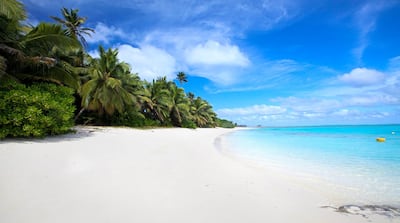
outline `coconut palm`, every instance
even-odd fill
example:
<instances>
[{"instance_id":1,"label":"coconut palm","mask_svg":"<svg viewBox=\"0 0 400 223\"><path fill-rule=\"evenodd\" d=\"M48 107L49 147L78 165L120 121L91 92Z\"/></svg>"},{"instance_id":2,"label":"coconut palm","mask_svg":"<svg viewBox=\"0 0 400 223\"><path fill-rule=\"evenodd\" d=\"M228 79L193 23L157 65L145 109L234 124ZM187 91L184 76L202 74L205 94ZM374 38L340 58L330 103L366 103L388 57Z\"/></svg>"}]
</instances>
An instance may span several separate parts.
<instances>
[{"instance_id":1,"label":"coconut palm","mask_svg":"<svg viewBox=\"0 0 400 223\"><path fill-rule=\"evenodd\" d=\"M182 86L183 82L184 83L188 82L186 74L184 72L180 72L177 74L177 78L176 78Z\"/></svg>"},{"instance_id":2,"label":"coconut palm","mask_svg":"<svg viewBox=\"0 0 400 223\"><path fill-rule=\"evenodd\" d=\"M212 109L212 106L206 101L199 97L195 98L197 99L194 99L191 105L190 111L192 116L192 120L195 122L198 127L214 127L215 125L215 121L216 115Z\"/></svg>"},{"instance_id":3,"label":"coconut palm","mask_svg":"<svg viewBox=\"0 0 400 223\"><path fill-rule=\"evenodd\" d=\"M56 21L63 25L66 29L69 36L80 40L81 44L85 47L87 46L87 43L85 38L84 35L91 36L92 33L94 33L94 30L90 28L84 27L81 26L86 22L87 17L80 17L78 14L79 10L77 9L72 9L62 8L61 11L63 18L52 16L50 17L52 18Z\"/></svg>"},{"instance_id":4,"label":"coconut palm","mask_svg":"<svg viewBox=\"0 0 400 223\"><path fill-rule=\"evenodd\" d=\"M79 89L79 78L73 64L66 60L66 55L76 57L77 54L72 53L81 47L80 43L75 38L71 38L63 28L59 25L45 23L41 23L35 27L21 26L21 22L26 18L25 11L22 4L15 0L4 0L0 7L0 78L10 78L25 81L40 80L49 81Z\"/></svg>"},{"instance_id":5,"label":"coconut palm","mask_svg":"<svg viewBox=\"0 0 400 223\"><path fill-rule=\"evenodd\" d=\"M144 92L141 96L141 102L143 106L143 113L148 117L154 120L158 120L162 124L167 124L169 116L170 106L170 93L168 89L168 85L165 76L151 82L145 82Z\"/></svg>"},{"instance_id":6,"label":"coconut palm","mask_svg":"<svg viewBox=\"0 0 400 223\"><path fill-rule=\"evenodd\" d=\"M83 85L81 90L82 100L81 104L82 108L78 116L85 110L97 111L100 116L105 115L103 114L111 115L116 111L123 112L124 108L135 103L135 98L129 91L125 89L122 80L118 78L124 73L127 72L125 64L120 63L117 58L118 51L110 49L106 51L101 45L99 48L100 58L92 60L89 72L91 79Z\"/></svg>"},{"instance_id":7,"label":"coconut palm","mask_svg":"<svg viewBox=\"0 0 400 223\"><path fill-rule=\"evenodd\" d=\"M190 107L188 99L185 94L183 89L182 88L178 88L174 82L168 82L168 87L170 99L169 107L170 105L170 117L173 125L181 127L182 125L183 120L188 118L190 114Z\"/></svg>"},{"instance_id":8,"label":"coconut palm","mask_svg":"<svg viewBox=\"0 0 400 223\"><path fill-rule=\"evenodd\" d=\"M22 21L26 18L26 13L21 3L17 1L13 0L5 0L1 2L0 11L0 78L11 77L11 76L7 74L8 60L16 53L15 49L18 45L18 39L20 38L21 34L20 34L22 27L20 23Z\"/></svg>"},{"instance_id":9,"label":"coconut palm","mask_svg":"<svg viewBox=\"0 0 400 223\"><path fill-rule=\"evenodd\" d=\"M18 2L20 1L12 0L2 0L2 4L0 8L0 15L4 16L10 19L13 19L22 20L26 18L26 13L23 7L22 3Z\"/></svg>"},{"instance_id":10,"label":"coconut palm","mask_svg":"<svg viewBox=\"0 0 400 223\"><path fill-rule=\"evenodd\" d=\"M35 27L28 28L20 26L16 19L14 19L14 28L9 27L5 30L1 30L1 32L9 33L6 38L1 38L0 47L0 51L1 55L0 60L0 78L9 78L18 79L23 81L40 80L49 81L69 86L77 89L79 85L79 79L73 71L72 66L59 58L55 57L53 53L56 48L63 52L68 52L73 49L79 47L79 42L66 35L66 34L60 25L45 23L41 23ZM0 18L5 19L4 15Z\"/></svg>"},{"instance_id":11,"label":"coconut palm","mask_svg":"<svg viewBox=\"0 0 400 223\"><path fill-rule=\"evenodd\" d=\"M78 90L79 84L79 78L72 65L56 56L55 49L67 53L79 47L79 42L65 35L64 31L60 25L45 23L41 23L33 28L27 33L19 37L18 42L15 46L2 44L0 50L7 60L7 73L11 76L20 80L25 81L36 80L49 81L63 85L66 85Z\"/></svg>"},{"instance_id":12,"label":"coconut palm","mask_svg":"<svg viewBox=\"0 0 400 223\"><path fill-rule=\"evenodd\" d=\"M23 27L20 23L26 18L26 13L21 3L15 0L3 0L0 7L0 44L5 44L9 45L10 44L15 45Z\"/></svg>"}]
</instances>

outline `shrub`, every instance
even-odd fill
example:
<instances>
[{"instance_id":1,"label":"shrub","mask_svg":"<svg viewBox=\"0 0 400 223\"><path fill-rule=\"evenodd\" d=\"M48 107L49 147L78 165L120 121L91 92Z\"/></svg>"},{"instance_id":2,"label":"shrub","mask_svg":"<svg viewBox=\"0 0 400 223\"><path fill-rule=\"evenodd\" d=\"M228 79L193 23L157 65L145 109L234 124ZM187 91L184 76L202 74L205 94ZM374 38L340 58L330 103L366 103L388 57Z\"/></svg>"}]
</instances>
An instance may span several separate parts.
<instances>
[{"instance_id":1,"label":"shrub","mask_svg":"<svg viewBox=\"0 0 400 223\"><path fill-rule=\"evenodd\" d=\"M182 127L185 128L196 129L197 127L196 123L194 121L190 120L188 120L184 119L182 123Z\"/></svg>"},{"instance_id":2,"label":"shrub","mask_svg":"<svg viewBox=\"0 0 400 223\"><path fill-rule=\"evenodd\" d=\"M127 110L121 113L118 112L114 113L112 117L111 116L111 121L110 125L115 126L120 126L139 127L143 127L145 124L145 117L139 112L131 108L128 108Z\"/></svg>"},{"instance_id":3,"label":"shrub","mask_svg":"<svg viewBox=\"0 0 400 223\"><path fill-rule=\"evenodd\" d=\"M73 94L73 90L69 88L48 83L37 83L27 86L14 82L0 83L0 138L4 138L9 136L14 137L43 137L47 135L54 135L69 132L74 123L73 118L75 108L73 104L74 100Z\"/></svg>"},{"instance_id":4,"label":"shrub","mask_svg":"<svg viewBox=\"0 0 400 223\"><path fill-rule=\"evenodd\" d=\"M232 128L236 127L236 124L228 120L222 119L217 118L216 121L218 127L227 128Z\"/></svg>"}]
</instances>

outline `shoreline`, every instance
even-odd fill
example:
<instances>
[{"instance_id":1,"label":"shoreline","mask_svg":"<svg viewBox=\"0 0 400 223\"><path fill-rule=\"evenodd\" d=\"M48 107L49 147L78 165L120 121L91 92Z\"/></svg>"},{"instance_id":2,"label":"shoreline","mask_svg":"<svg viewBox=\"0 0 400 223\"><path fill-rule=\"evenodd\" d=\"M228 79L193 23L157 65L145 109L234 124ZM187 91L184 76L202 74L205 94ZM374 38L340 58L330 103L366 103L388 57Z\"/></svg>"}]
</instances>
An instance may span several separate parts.
<instances>
[{"instance_id":1,"label":"shoreline","mask_svg":"<svg viewBox=\"0 0 400 223\"><path fill-rule=\"evenodd\" d=\"M236 223L247 222L325 222L329 223L344 222L400 222L400 218L390 218L375 214L364 217L359 215L338 213L330 208L320 208L324 206L335 206L328 199L312 189L303 187L300 182L293 181L284 176L278 176L261 168L255 168L220 151L217 146L218 142L223 143L224 135L241 129L142 129L95 127L78 127L78 133L35 140L8 140L0 142L0 202L0 222L33 222L97 222L209 222L213 223L226 222Z\"/></svg>"},{"instance_id":2,"label":"shoreline","mask_svg":"<svg viewBox=\"0 0 400 223\"><path fill-rule=\"evenodd\" d=\"M260 169L271 175L268 177L277 177L281 180L297 182L299 187L317 193L326 198L330 205L324 205L320 207L334 209L335 211L359 215L366 217L375 214L379 214L393 217L400 218L400 207L399 203L385 202L377 202L359 194L355 195L352 193L357 192L356 188L345 186L333 181L328 180L315 174L309 173L302 171L297 172L291 168L286 168L283 166L284 162L279 161L278 163L270 164L268 159L262 158L258 159L254 156L241 154L240 152L235 151L236 145L232 145L226 138L225 140L220 139L217 148L223 155L228 156L237 161L243 163L252 168ZM232 132L220 137L229 137Z\"/></svg>"}]
</instances>

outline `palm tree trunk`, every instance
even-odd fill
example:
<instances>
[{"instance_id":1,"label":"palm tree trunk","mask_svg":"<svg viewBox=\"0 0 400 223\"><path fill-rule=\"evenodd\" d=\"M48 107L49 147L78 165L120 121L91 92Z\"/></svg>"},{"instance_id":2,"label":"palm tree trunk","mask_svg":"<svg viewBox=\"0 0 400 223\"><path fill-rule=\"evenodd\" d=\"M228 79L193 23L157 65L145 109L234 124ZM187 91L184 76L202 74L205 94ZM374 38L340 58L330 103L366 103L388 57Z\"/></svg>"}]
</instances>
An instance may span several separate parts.
<instances>
[{"instance_id":1,"label":"palm tree trunk","mask_svg":"<svg viewBox=\"0 0 400 223\"><path fill-rule=\"evenodd\" d=\"M85 110L84 106L82 109L81 107L81 109L77 115L76 115L74 119L74 123L76 123L76 122L79 117Z\"/></svg>"}]
</instances>

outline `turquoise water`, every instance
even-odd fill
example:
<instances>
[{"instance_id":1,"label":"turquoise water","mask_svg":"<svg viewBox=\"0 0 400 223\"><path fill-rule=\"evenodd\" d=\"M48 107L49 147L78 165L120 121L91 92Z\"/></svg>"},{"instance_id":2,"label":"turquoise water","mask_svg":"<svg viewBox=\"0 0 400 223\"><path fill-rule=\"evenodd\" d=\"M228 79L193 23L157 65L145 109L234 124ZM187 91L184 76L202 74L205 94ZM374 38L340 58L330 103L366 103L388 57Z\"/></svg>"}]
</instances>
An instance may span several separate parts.
<instances>
[{"instance_id":1,"label":"turquoise water","mask_svg":"<svg viewBox=\"0 0 400 223\"><path fill-rule=\"evenodd\" d=\"M400 125L373 125L369 126L334 126L300 127L262 128L237 131L228 136L232 152L250 159L256 160L268 166L292 172L302 176L315 177L345 190L357 202L364 202L378 204L400 205ZM377 137L385 137L387 142L381 143L375 142Z\"/></svg>"}]
</instances>

